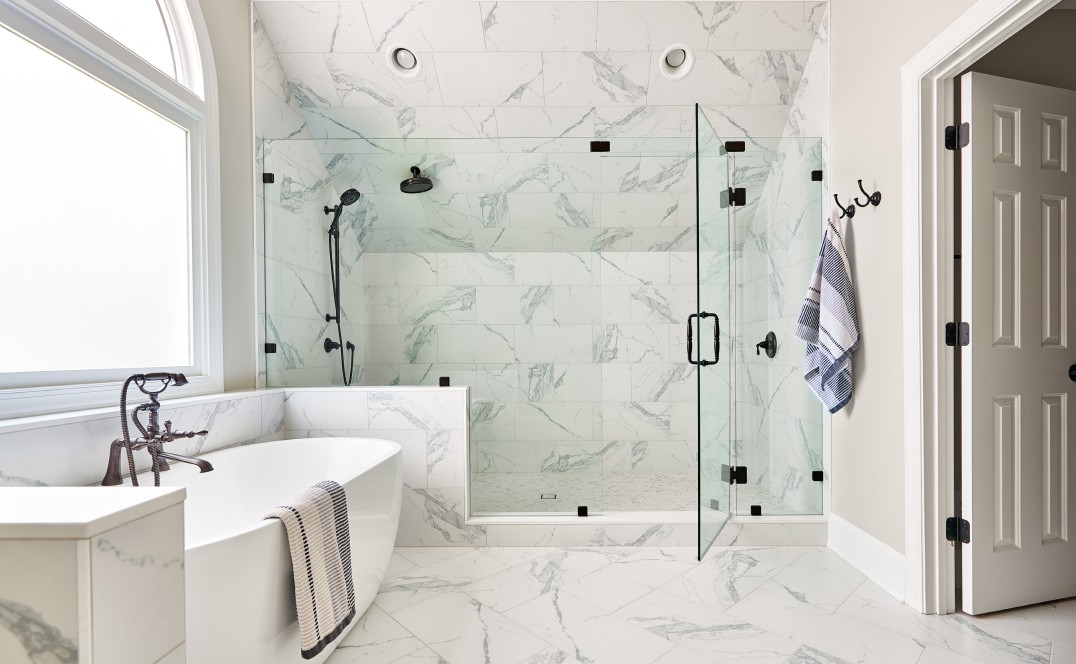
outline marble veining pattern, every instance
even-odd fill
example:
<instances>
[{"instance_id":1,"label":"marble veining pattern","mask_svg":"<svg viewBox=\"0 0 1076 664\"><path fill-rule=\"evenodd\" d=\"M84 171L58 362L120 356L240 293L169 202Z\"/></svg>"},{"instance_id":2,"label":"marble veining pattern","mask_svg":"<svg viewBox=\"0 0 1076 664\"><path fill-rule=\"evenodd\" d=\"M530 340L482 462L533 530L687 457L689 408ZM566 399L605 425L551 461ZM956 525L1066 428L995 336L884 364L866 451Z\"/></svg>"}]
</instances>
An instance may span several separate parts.
<instances>
[{"instance_id":1,"label":"marble veining pattern","mask_svg":"<svg viewBox=\"0 0 1076 664\"><path fill-rule=\"evenodd\" d=\"M79 658L77 644L44 619L38 612L28 605L0 598L0 628L19 643L28 657L27 662L38 663L75 664Z\"/></svg>"},{"instance_id":2,"label":"marble veining pattern","mask_svg":"<svg viewBox=\"0 0 1076 664\"><path fill-rule=\"evenodd\" d=\"M256 2L257 129L260 160L278 174L278 185L258 188L266 234L265 337L279 346L259 367L269 384L296 386L338 383L337 356L322 351L330 295L321 208L346 187L357 186L365 197L344 216L345 336L357 340L357 380L366 385L434 385L440 376L472 388L471 420L479 470L574 475L582 466L617 505L641 505L660 472L676 478L692 463L695 372L684 359L683 318L695 305L694 103L700 102L718 134L766 150L767 159L734 166L734 178L752 190L752 204L736 214L740 302L771 301L774 307L734 331L746 340L770 321L784 340L803 286L803 247L812 245L810 217L788 211L811 193L782 174L800 172L808 149L799 137L825 135L828 20L825 3L651 2L343 2L311 3ZM794 341L777 376L757 364L742 371L745 400L734 415L757 447L749 463L765 512L822 511L821 496L808 471L821 467L816 417L793 387ZM696 50L696 68L685 82L667 81L655 68L661 48L681 40ZM418 489L455 490L460 461L432 446L426 460L441 459ZM402 42L418 52L423 66L415 78L398 77L386 68L385 48ZM400 195L397 184L413 164L435 179L436 188L423 196ZM578 151L581 141L597 137L611 139L619 154L603 156ZM672 481L661 509L684 504L694 484ZM458 534L451 520L423 536L451 539ZM414 505L456 499L412 496ZM381 413L397 423L407 419L400 411Z\"/></svg>"},{"instance_id":3,"label":"marble veining pattern","mask_svg":"<svg viewBox=\"0 0 1076 664\"><path fill-rule=\"evenodd\" d=\"M1076 599L1072 599L979 617L963 615L925 616L898 602L825 547L714 547L700 563L691 547L638 548L629 546L598 548L464 547L446 548L401 547L393 554L393 569L372 606L329 659L329 664L373 663L516 664L701 664L721 662L864 663L984 662L1036 664L1068 663L1076 647Z\"/></svg>"}]
</instances>

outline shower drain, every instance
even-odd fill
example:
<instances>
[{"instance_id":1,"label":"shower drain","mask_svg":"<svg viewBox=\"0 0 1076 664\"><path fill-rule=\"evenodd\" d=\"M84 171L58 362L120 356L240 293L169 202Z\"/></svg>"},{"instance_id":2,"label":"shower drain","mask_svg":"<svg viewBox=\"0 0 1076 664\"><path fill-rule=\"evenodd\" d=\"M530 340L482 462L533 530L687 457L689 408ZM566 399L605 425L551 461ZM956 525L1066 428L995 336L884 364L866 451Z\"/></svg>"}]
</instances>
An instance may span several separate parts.
<instances>
[{"instance_id":1,"label":"shower drain","mask_svg":"<svg viewBox=\"0 0 1076 664\"><path fill-rule=\"evenodd\" d=\"M544 494L540 494L540 499L546 500L547 499L556 499L557 495L554 493L542 493Z\"/></svg>"}]
</instances>

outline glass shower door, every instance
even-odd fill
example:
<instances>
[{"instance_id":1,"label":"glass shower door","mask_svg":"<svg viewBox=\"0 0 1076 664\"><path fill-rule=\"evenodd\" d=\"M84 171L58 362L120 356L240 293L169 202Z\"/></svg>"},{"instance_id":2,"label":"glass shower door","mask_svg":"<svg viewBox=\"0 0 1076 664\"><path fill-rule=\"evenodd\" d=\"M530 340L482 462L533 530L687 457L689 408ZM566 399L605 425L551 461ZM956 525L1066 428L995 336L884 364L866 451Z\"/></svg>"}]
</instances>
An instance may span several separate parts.
<instances>
[{"instance_id":1,"label":"glass shower door","mask_svg":"<svg viewBox=\"0 0 1076 664\"><path fill-rule=\"evenodd\" d=\"M690 317L687 325L689 361L696 365L698 400L698 453L699 487L698 508L699 544L698 553L701 560L728 520L733 509L730 479L732 453L733 414L731 393L733 364L731 343L730 214L730 182L728 161L722 142L700 109L696 105L697 233L697 312Z\"/></svg>"}]
</instances>

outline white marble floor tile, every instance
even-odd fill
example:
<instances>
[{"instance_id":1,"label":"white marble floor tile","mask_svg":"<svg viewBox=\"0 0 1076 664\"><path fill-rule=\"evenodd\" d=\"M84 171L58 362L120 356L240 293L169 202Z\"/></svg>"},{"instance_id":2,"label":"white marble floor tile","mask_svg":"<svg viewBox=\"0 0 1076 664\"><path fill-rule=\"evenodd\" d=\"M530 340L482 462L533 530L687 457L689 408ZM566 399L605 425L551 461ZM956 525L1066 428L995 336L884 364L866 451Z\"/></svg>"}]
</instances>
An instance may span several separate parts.
<instances>
[{"instance_id":1,"label":"white marble floor tile","mask_svg":"<svg viewBox=\"0 0 1076 664\"><path fill-rule=\"evenodd\" d=\"M1050 604L1041 604L1032 606L997 612L974 617L974 621L996 626L1002 626L1041 637L1048 640L1076 647L1076 614L1065 612Z\"/></svg>"},{"instance_id":2,"label":"white marble floor tile","mask_svg":"<svg viewBox=\"0 0 1076 664\"><path fill-rule=\"evenodd\" d=\"M609 564L610 557L594 550L548 549L545 554L461 588L465 592L500 611L506 611L554 590L575 579Z\"/></svg>"},{"instance_id":3,"label":"white marble floor tile","mask_svg":"<svg viewBox=\"0 0 1076 664\"><path fill-rule=\"evenodd\" d=\"M698 566L663 586L668 591L706 606L722 609L732 606L764 583L787 565L803 555L807 549L799 547L779 547L761 548L733 547L719 548L715 547Z\"/></svg>"},{"instance_id":4,"label":"white marble floor tile","mask_svg":"<svg viewBox=\"0 0 1076 664\"><path fill-rule=\"evenodd\" d=\"M631 624L623 618L611 615L599 608L571 595L555 590L505 613L507 617L530 630L577 659L594 664L650 664L673 647L672 643Z\"/></svg>"},{"instance_id":5,"label":"white marble floor tile","mask_svg":"<svg viewBox=\"0 0 1076 664\"><path fill-rule=\"evenodd\" d=\"M1051 664L1076 664L1076 647L1058 643L1053 644Z\"/></svg>"},{"instance_id":6,"label":"white marble floor tile","mask_svg":"<svg viewBox=\"0 0 1076 664\"><path fill-rule=\"evenodd\" d=\"M563 590L607 611L614 612L663 584L696 567L699 563L694 560L689 549L663 550L655 548L653 551L630 556L594 571L563 586Z\"/></svg>"},{"instance_id":7,"label":"white marble floor tile","mask_svg":"<svg viewBox=\"0 0 1076 664\"><path fill-rule=\"evenodd\" d=\"M584 664L583 662L565 653L557 648L550 648L527 659L519 664Z\"/></svg>"},{"instance_id":8,"label":"white marble floor tile","mask_svg":"<svg viewBox=\"0 0 1076 664\"><path fill-rule=\"evenodd\" d=\"M917 664L979 664L983 661L932 645L928 645L925 649Z\"/></svg>"},{"instance_id":9,"label":"white marble floor tile","mask_svg":"<svg viewBox=\"0 0 1076 664\"><path fill-rule=\"evenodd\" d=\"M865 580L865 576L841 558L827 549L815 549L809 551L779 572L762 586L768 590L783 594L810 605L835 611Z\"/></svg>"},{"instance_id":10,"label":"white marble floor tile","mask_svg":"<svg viewBox=\"0 0 1076 664\"><path fill-rule=\"evenodd\" d=\"M846 660L808 646L800 646L787 660L787 664L848 664Z\"/></svg>"},{"instance_id":11,"label":"white marble floor tile","mask_svg":"<svg viewBox=\"0 0 1076 664\"><path fill-rule=\"evenodd\" d=\"M731 608L726 612L747 622L791 638L803 644L847 661L877 663L889 662L906 664L917 661L924 648L913 639L866 623L859 622L845 615L831 613L825 609L815 608L784 595L759 588Z\"/></svg>"},{"instance_id":12,"label":"white marble floor tile","mask_svg":"<svg viewBox=\"0 0 1076 664\"><path fill-rule=\"evenodd\" d=\"M1050 642L1046 639L998 625L993 625L962 614L942 616L922 614L895 599L871 581L865 581L840 607L837 613L911 638L922 644L930 644L980 661L1001 664L1012 662L1032 662L1042 664L1049 661Z\"/></svg>"},{"instance_id":13,"label":"white marble floor tile","mask_svg":"<svg viewBox=\"0 0 1076 664\"><path fill-rule=\"evenodd\" d=\"M412 569L400 575L385 581L375 599L376 604L390 613L425 601L440 594L460 588L468 584L507 569L507 565L471 547L461 555L452 557L437 564Z\"/></svg>"},{"instance_id":14,"label":"white marble floor tile","mask_svg":"<svg viewBox=\"0 0 1076 664\"><path fill-rule=\"evenodd\" d=\"M800 646L796 641L773 633L661 589L657 589L619 610L615 614L656 635L666 639L708 661L724 662L783 663Z\"/></svg>"},{"instance_id":15,"label":"white marble floor tile","mask_svg":"<svg viewBox=\"0 0 1076 664\"><path fill-rule=\"evenodd\" d=\"M394 551L390 558L385 577L391 578L419 566L413 562Z\"/></svg>"},{"instance_id":16,"label":"white marble floor tile","mask_svg":"<svg viewBox=\"0 0 1076 664\"><path fill-rule=\"evenodd\" d=\"M920 664L1011 663L1076 664L1075 634L1076 600L1066 600L977 617L965 615L925 616L896 600L823 547L727 547L714 549L701 564L693 561L694 547L454 547L406 547L395 550L391 564L394 576L387 580L373 605L327 661L332 664L712 664L718 662L823 664L904 662Z\"/></svg>"},{"instance_id":17,"label":"white marble floor tile","mask_svg":"<svg viewBox=\"0 0 1076 664\"><path fill-rule=\"evenodd\" d=\"M531 560L550 553L550 547L482 547L478 550L484 554L494 558L507 565L512 566Z\"/></svg>"},{"instance_id":18,"label":"white marble floor tile","mask_svg":"<svg viewBox=\"0 0 1076 664\"><path fill-rule=\"evenodd\" d=\"M394 617L405 627L427 644L450 664L516 664L549 648L549 644L468 595L458 592L448 592L422 603L400 610Z\"/></svg>"},{"instance_id":19,"label":"white marble floor tile","mask_svg":"<svg viewBox=\"0 0 1076 664\"><path fill-rule=\"evenodd\" d=\"M387 664L425 647L422 642L380 608L375 605L370 607L339 645L332 655L332 664Z\"/></svg>"},{"instance_id":20,"label":"white marble floor tile","mask_svg":"<svg viewBox=\"0 0 1076 664\"><path fill-rule=\"evenodd\" d=\"M393 661L391 664L450 664L430 648L427 647L420 650ZM337 664L331 657L327 664Z\"/></svg>"},{"instance_id":21,"label":"white marble floor tile","mask_svg":"<svg viewBox=\"0 0 1076 664\"><path fill-rule=\"evenodd\" d=\"M674 647L652 664L710 664L710 660L705 659L693 652L684 648L678 647Z\"/></svg>"}]
</instances>

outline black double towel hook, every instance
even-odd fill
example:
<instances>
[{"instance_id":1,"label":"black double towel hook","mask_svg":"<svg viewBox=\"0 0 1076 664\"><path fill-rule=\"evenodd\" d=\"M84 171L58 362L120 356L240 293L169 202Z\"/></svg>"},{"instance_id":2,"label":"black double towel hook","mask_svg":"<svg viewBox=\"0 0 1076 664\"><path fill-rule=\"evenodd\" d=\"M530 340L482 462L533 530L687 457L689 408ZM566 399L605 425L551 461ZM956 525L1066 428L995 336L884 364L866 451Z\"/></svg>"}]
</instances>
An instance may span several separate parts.
<instances>
[{"instance_id":1,"label":"black double towel hook","mask_svg":"<svg viewBox=\"0 0 1076 664\"><path fill-rule=\"evenodd\" d=\"M840 218L846 217L853 218L857 207L867 207L871 205L876 206L880 205L881 198L881 194L878 190L872 194L867 192L863 186L863 181L860 179L858 183L860 189L867 199L865 202L861 202L858 196L854 198L854 205L852 204L845 206L840 202L837 194L834 194L834 199L838 207L841 211Z\"/></svg>"},{"instance_id":2,"label":"black double towel hook","mask_svg":"<svg viewBox=\"0 0 1076 664\"><path fill-rule=\"evenodd\" d=\"M867 207L868 205L879 206L881 199L881 193L877 191L871 194L866 191L863 186L863 181L858 179L858 185L862 193L867 197L867 201L862 204L857 196L854 200L855 204L860 207Z\"/></svg>"}]
</instances>

